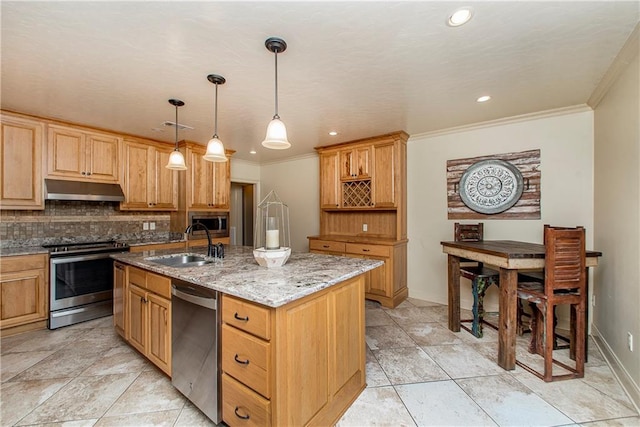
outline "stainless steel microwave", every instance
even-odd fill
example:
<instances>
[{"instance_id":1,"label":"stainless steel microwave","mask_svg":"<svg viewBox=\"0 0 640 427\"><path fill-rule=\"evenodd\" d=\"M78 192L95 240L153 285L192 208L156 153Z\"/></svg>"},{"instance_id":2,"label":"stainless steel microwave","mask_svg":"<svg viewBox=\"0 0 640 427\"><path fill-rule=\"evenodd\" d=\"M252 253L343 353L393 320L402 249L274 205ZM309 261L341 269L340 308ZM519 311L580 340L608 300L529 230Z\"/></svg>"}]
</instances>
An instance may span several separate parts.
<instances>
[{"instance_id":1,"label":"stainless steel microwave","mask_svg":"<svg viewBox=\"0 0 640 427\"><path fill-rule=\"evenodd\" d=\"M229 236L229 217L228 213L222 212L209 213L205 212L189 212L189 225L194 226L196 223L200 223L208 229L212 238L227 237ZM198 227L199 228L194 228L191 235L197 238L206 238L206 233L203 229Z\"/></svg>"}]
</instances>

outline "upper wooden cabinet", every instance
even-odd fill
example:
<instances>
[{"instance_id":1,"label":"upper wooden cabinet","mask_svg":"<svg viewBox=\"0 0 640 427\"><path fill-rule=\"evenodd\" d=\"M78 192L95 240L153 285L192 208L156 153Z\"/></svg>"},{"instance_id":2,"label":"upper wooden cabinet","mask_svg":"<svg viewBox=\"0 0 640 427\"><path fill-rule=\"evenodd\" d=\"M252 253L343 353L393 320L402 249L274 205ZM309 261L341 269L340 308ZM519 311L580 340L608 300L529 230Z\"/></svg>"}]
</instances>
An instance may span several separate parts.
<instances>
[{"instance_id":1,"label":"upper wooden cabinet","mask_svg":"<svg viewBox=\"0 0 640 427\"><path fill-rule=\"evenodd\" d=\"M44 204L42 186L42 157L45 125L39 121L1 113L0 117L1 121L0 166L0 209L19 209L40 210L44 209Z\"/></svg>"},{"instance_id":2,"label":"upper wooden cabinet","mask_svg":"<svg viewBox=\"0 0 640 427\"><path fill-rule=\"evenodd\" d=\"M230 161L224 162L212 162L204 160L203 156L206 151L206 147L197 144L189 143L183 143L182 146L186 148L187 177L186 188L186 209L193 211L209 211L213 210L228 211L230 207ZM233 152L227 151L228 158Z\"/></svg>"},{"instance_id":3,"label":"upper wooden cabinet","mask_svg":"<svg viewBox=\"0 0 640 427\"><path fill-rule=\"evenodd\" d=\"M339 164L339 153L335 151L328 152L324 152L319 154L320 164L320 205L323 209L327 208L328 209L338 208L340 205L340 189Z\"/></svg>"},{"instance_id":4,"label":"upper wooden cabinet","mask_svg":"<svg viewBox=\"0 0 640 427\"><path fill-rule=\"evenodd\" d=\"M178 171L170 170L165 167L168 162L169 156L174 148L167 144L157 144L150 141L142 141L125 139L123 145L123 155L122 182L126 200L119 206L124 210L143 210L166 211L178 210Z\"/></svg>"},{"instance_id":5,"label":"upper wooden cabinet","mask_svg":"<svg viewBox=\"0 0 640 427\"><path fill-rule=\"evenodd\" d=\"M357 146L351 149L341 150L340 153L340 171L341 179L345 180L370 178L371 156L372 151L370 145L364 145L362 146Z\"/></svg>"},{"instance_id":6,"label":"upper wooden cabinet","mask_svg":"<svg viewBox=\"0 0 640 427\"><path fill-rule=\"evenodd\" d=\"M48 128L47 159L47 176L51 177L84 181L119 182L119 166L121 138L113 135L91 132L71 127L49 124Z\"/></svg>"}]
</instances>

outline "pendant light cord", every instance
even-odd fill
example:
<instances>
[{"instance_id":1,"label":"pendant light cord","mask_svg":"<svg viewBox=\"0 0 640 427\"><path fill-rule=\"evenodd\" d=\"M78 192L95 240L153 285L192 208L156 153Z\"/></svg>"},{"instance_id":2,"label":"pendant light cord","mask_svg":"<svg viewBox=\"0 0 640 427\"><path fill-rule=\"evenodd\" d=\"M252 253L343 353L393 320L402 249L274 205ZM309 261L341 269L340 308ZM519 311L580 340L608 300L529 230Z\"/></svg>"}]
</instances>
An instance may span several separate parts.
<instances>
[{"instance_id":1,"label":"pendant light cord","mask_svg":"<svg viewBox=\"0 0 640 427\"><path fill-rule=\"evenodd\" d=\"M218 124L217 112L218 106L218 85L216 82L215 86L215 90L214 111L214 133L213 138L218 138L217 132Z\"/></svg>"},{"instance_id":2,"label":"pendant light cord","mask_svg":"<svg viewBox=\"0 0 640 427\"><path fill-rule=\"evenodd\" d=\"M279 119L280 118L278 114L278 71L277 60L278 48L274 49L275 57L275 114L273 118L275 119Z\"/></svg>"},{"instance_id":3,"label":"pendant light cord","mask_svg":"<svg viewBox=\"0 0 640 427\"><path fill-rule=\"evenodd\" d=\"M175 151L178 151L178 125L179 127L178 120L178 105L176 105L175 108L176 109L175 114L176 118L175 119Z\"/></svg>"}]
</instances>

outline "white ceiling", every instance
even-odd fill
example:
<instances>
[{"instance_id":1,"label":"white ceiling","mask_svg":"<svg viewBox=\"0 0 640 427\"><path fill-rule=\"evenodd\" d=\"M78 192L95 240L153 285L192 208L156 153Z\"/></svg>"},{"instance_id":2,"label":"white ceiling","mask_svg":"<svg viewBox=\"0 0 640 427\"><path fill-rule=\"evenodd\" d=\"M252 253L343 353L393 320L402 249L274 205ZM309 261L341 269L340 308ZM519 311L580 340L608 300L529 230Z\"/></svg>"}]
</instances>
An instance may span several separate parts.
<instances>
[{"instance_id":1,"label":"white ceiling","mask_svg":"<svg viewBox=\"0 0 640 427\"><path fill-rule=\"evenodd\" d=\"M205 77L214 72L228 79L219 89L218 134L227 148L238 151L234 157L261 163L313 152L313 147L401 130L416 134L500 118L586 103L640 18L639 1L553 2L295 2L154 2L1 2L1 108L98 127L170 142L174 142L175 130L161 123L175 120L175 109L166 100L177 97L187 104L179 110L179 122L196 129L181 131L179 137L205 144L213 133L214 87ZM281 36L289 46L278 58L279 90L279 114L287 126L292 149L270 151L260 145L274 110L274 54L265 49L264 42L269 36ZM472 5L475 17L463 27L451 28L445 23L450 13L462 5ZM474 100L485 93L494 98L480 105ZM328 136L330 129L340 132L336 137Z\"/></svg>"}]
</instances>

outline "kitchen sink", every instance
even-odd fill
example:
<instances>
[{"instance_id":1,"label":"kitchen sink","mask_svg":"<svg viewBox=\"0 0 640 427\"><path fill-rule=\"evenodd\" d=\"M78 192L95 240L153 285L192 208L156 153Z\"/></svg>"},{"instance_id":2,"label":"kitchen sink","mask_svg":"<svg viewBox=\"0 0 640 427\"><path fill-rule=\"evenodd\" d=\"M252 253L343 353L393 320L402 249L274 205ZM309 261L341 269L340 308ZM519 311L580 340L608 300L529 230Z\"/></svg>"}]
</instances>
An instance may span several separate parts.
<instances>
[{"instance_id":1,"label":"kitchen sink","mask_svg":"<svg viewBox=\"0 0 640 427\"><path fill-rule=\"evenodd\" d=\"M203 256L191 254L179 254L174 256L166 257L157 257L147 258L144 260L167 266L177 268L187 268L201 266L212 263L212 261L207 259Z\"/></svg>"}]
</instances>

